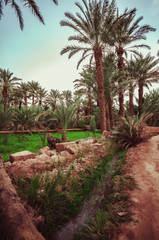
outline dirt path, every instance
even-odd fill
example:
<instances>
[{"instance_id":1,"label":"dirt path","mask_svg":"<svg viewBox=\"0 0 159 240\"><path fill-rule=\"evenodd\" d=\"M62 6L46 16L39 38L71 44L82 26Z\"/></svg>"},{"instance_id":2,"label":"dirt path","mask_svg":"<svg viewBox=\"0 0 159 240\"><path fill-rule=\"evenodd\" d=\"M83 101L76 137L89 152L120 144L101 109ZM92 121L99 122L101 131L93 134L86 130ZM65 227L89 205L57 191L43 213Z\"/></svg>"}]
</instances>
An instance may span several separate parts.
<instances>
[{"instance_id":1,"label":"dirt path","mask_svg":"<svg viewBox=\"0 0 159 240\"><path fill-rule=\"evenodd\" d=\"M114 240L159 240L159 135L154 137L153 137L146 141L140 144L136 147L129 150L127 155L128 163L127 170L130 174L135 180L137 184L137 188L133 191L129 193L131 198L135 202L131 209L133 216L133 222L126 224L121 225L117 230L115 236Z\"/></svg>"}]
</instances>

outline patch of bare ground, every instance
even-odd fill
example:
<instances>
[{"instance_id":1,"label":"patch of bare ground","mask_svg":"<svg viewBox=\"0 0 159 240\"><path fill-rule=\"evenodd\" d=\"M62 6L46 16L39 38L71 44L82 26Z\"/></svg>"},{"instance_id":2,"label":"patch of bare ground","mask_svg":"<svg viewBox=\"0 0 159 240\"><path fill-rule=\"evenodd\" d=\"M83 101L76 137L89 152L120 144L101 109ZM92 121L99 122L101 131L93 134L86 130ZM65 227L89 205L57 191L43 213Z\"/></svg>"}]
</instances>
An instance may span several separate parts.
<instances>
[{"instance_id":1,"label":"patch of bare ground","mask_svg":"<svg viewBox=\"0 0 159 240\"><path fill-rule=\"evenodd\" d=\"M116 229L115 233L114 240L159 240L159 206L158 202L159 196L159 134L159 128L153 127L146 127L143 135L147 136L158 135L152 137L141 143L135 147L130 149L127 153L127 162L126 171L129 175L133 177L138 187L133 190L134 191L128 192L130 198L134 203L131 207L131 212L133 213L132 222L123 224Z\"/></svg>"}]
</instances>

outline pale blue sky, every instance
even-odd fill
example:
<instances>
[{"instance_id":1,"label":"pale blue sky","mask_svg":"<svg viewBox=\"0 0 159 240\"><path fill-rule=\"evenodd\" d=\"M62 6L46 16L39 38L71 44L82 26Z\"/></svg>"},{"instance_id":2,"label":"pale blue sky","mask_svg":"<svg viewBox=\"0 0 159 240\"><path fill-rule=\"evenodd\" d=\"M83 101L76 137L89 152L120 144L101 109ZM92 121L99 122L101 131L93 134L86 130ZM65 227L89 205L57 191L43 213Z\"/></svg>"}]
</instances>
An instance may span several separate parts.
<instances>
[{"instance_id":1,"label":"pale blue sky","mask_svg":"<svg viewBox=\"0 0 159 240\"><path fill-rule=\"evenodd\" d=\"M67 90L68 89L73 90L73 80L79 77L76 65L79 57L74 57L68 61L67 54L62 56L61 57L60 52L68 43L67 39L73 32L72 30L66 27L61 27L60 22L64 17L64 12L69 11L73 13L77 10L73 0L59 0L59 5L57 6L53 4L51 0L39 0L37 1L45 20L45 25L41 24L36 17L33 16L29 10L25 8L23 12L25 26L23 31L20 30L18 20L14 13L13 9L9 7L4 7L4 14L0 22L0 31L1 35L0 42L0 67L5 69L9 68L10 71L14 73L14 76L22 78L24 82L30 81L32 80L37 81L48 90L51 89ZM157 46L157 41L159 37L159 0L117 0L117 5L121 13L122 13L127 6L130 9L136 7L137 9L137 17L144 16L144 18L141 23L144 24L148 24L158 29L154 32L147 35L147 41L143 41L152 47L151 54L156 56L159 47L159 43Z\"/></svg>"}]
</instances>

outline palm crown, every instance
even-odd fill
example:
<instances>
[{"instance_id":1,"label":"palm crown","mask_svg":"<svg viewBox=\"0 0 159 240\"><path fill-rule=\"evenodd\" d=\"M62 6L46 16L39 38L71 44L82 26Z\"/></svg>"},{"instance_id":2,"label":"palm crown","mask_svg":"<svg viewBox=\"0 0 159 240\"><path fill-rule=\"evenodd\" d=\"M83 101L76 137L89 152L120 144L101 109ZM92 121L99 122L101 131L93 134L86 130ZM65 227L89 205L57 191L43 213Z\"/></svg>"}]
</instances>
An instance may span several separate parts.
<instances>
[{"instance_id":1,"label":"palm crown","mask_svg":"<svg viewBox=\"0 0 159 240\"><path fill-rule=\"evenodd\" d=\"M22 12L20 7L17 3L18 0L0 0L0 20L3 14L3 3L6 7L6 5L9 5L14 9L19 21L20 27L22 31L24 27L24 22ZM22 3L24 7L27 7L31 9L32 13L36 16L37 16L41 23L42 22L44 25L44 20L42 15L38 6L34 0L22 0L20 1L20 0L18 1ZM57 4L58 4L58 1L57 0L53 0L54 3Z\"/></svg>"}]
</instances>

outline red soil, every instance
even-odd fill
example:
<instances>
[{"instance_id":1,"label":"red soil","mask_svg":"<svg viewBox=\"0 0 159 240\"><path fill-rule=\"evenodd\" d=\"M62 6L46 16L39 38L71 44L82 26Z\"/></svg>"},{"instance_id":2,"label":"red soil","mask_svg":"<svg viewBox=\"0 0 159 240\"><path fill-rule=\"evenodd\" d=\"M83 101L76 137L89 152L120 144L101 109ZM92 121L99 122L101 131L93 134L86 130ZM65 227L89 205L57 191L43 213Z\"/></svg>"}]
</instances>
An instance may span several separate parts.
<instances>
[{"instance_id":1,"label":"red soil","mask_svg":"<svg viewBox=\"0 0 159 240\"><path fill-rule=\"evenodd\" d=\"M127 154L127 163L126 170L134 179L138 187L133 190L133 191L128 193L131 199L134 203L131 208L133 215L133 222L124 224L117 228L115 235L114 240L159 240L159 134L159 128L149 127L145 129L145 135L147 136L158 135L152 137L141 143L136 147L130 149Z\"/></svg>"}]
</instances>

